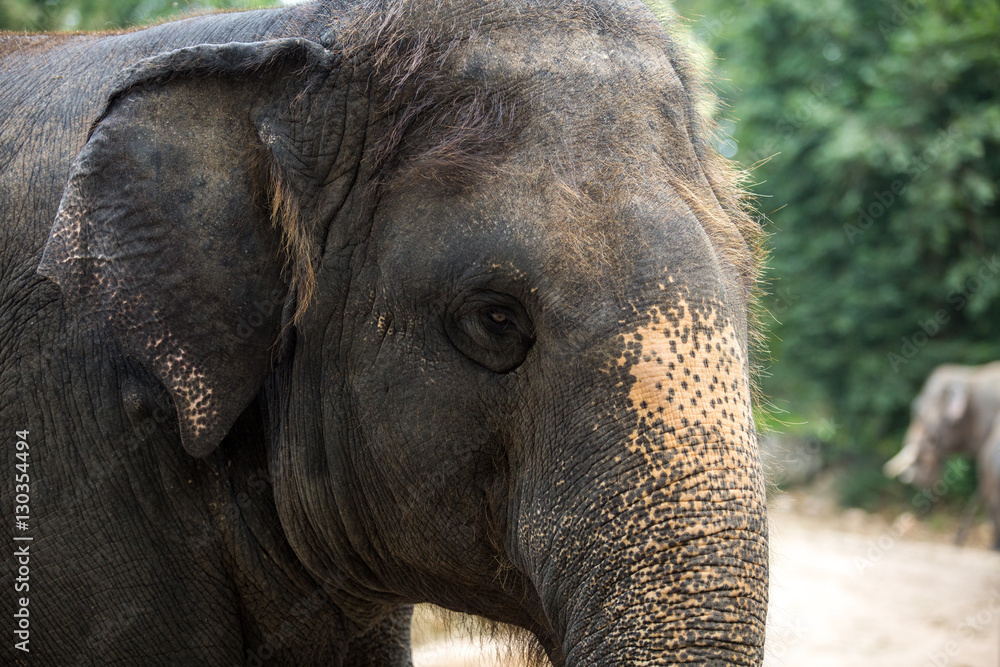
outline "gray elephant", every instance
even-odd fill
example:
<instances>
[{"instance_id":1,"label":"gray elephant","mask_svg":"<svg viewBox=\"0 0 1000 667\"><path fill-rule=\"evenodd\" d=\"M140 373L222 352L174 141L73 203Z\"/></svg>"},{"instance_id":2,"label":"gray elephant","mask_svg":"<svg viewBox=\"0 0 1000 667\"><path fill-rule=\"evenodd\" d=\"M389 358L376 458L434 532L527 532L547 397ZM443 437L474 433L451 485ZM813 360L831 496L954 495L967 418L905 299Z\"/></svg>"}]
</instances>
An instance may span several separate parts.
<instances>
[{"instance_id":1,"label":"gray elephant","mask_svg":"<svg viewBox=\"0 0 1000 667\"><path fill-rule=\"evenodd\" d=\"M4 36L0 42L0 213L2 217L2 422L7 430L2 482L7 541L4 603L3 616L21 634L4 642L5 663L30 656L34 664L408 665L410 605L425 601L527 629L555 665L759 664L762 658L768 576L765 504L751 409L747 313L755 279L758 226L742 208L732 172L708 147L691 70L653 15L637 0L322 0L278 9L202 16L117 35Z\"/></svg>"},{"instance_id":2,"label":"gray elephant","mask_svg":"<svg viewBox=\"0 0 1000 667\"><path fill-rule=\"evenodd\" d=\"M980 366L946 365L937 367L928 378L913 405L913 417L905 437L903 449L884 465L886 475L927 488L939 481L943 460L950 454L967 454L977 460L979 492L988 508L996 530L996 547L1000 549L1000 361Z\"/></svg>"}]
</instances>

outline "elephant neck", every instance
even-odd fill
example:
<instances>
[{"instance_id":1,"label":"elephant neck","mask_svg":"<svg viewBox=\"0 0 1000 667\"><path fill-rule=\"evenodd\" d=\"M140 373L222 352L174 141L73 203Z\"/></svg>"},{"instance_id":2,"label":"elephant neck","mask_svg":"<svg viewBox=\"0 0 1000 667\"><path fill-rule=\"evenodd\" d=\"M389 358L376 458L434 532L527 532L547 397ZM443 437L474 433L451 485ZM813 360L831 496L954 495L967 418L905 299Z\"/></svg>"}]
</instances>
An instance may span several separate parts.
<instances>
[{"instance_id":1,"label":"elephant neck","mask_svg":"<svg viewBox=\"0 0 1000 667\"><path fill-rule=\"evenodd\" d=\"M297 558L285 537L276 509L268 462L265 422L259 404L255 401L240 417L216 454L220 483L208 505L215 514L214 523L219 527L220 543L230 573L232 589L237 595L247 663L256 665L255 659L267 664L339 664L349 650L349 638L363 633L343 612L320 583L313 578Z\"/></svg>"},{"instance_id":2,"label":"elephant neck","mask_svg":"<svg viewBox=\"0 0 1000 667\"><path fill-rule=\"evenodd\" d=\"M323 581L312 575L290 545L276 507L271 465L272 455L262 400L254 402L242 415L222 445L216 459L222 480L216 501L207 503L216 511L232 579L239 603L247 664L343 664L409 665L411 606L378 604L347 596L335 583L343 578L334 568L327 570Z\"/></svg>"}]
</instances>

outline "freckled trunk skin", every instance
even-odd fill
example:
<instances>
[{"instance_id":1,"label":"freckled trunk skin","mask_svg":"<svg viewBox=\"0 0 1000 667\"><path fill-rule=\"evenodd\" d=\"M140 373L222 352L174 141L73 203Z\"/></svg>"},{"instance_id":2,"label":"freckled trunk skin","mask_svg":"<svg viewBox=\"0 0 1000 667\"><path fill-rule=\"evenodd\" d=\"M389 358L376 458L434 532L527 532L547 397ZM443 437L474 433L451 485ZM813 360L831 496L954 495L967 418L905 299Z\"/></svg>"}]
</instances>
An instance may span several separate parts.
<instances>
[{"instance_id":1,"label":"freckled trunk skin","mask_svg":"<svg viewBox=\"0 0 1000 667\"><path fill-rule=\"evenodd\" d=\"M691 662L727 665L758 665L762 661L767 587L766 519L762 508L748 513L744 499L719 487L728 480L700 471L680 488L664 483L616 514L606 526L595 527L592 542L583 549L588 555L573 567L588 574L569 605L574 612L564 638L568 665L659 665ZM711 505L712 516L706 516L705 505ZM630 527L643 526L637 536Z\"/></svg>"},{"instance_id":2,"label":"freckled trunk skin","mask_svg":"<svg viewBox=\"0 0 1000 667\"><path fill-rule=\"evenodd\" d=\"M584 478L562 483L567 471L554 471L556 493L541 494L541 503L577 510L556 520L545 520L546 512L536 507L532 516L522 518L521 532L528 545L541 545L547 556L536 554L534 579L565 653L554 661L568 665L632 665L697 664L758 665L762 660L767 597L767 550L765 497L752 417L743 343L720 308L709 304L692 305L681 299L674 306L651 310L645 323L617 341L620 355L611 366L609 378L616 394L602 423L591 426L591 433L614 441L600 460L577 462L576 471L585 470Z\"/></svg>"}]
</instances>

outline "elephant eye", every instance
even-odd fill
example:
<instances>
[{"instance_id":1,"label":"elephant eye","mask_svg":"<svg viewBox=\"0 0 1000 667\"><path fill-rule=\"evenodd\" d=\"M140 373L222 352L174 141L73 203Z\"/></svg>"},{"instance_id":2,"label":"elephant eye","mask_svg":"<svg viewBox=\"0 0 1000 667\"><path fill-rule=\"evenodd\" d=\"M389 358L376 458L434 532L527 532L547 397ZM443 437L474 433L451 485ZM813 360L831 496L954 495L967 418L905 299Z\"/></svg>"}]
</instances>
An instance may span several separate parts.
<instances>
[{"instance_id":1,"label":"elephant eye","mask_svg":"<svg viewBox=\"0 0 1000 667\"><path fill-rule=\"evenodd\" d=\"M516 332L518 328L516 316L510 310L500 307L490 307L483 310L484 323L487 329L492 333L496 335L502 335L508 333Z\"/></svg>"},{"instance_id":2,"label":"elephant eye","mask_svg":"<svg viewBox=\"0 0 1000 667\"><path fill-rule=\"evenodd\" d=\"M456 348L469 359L496 373L508 373L522 364L534 342L534 334L531 328L527 312L521 303L511 296L489 291L482 291L471 294L463 294L449 309L445 318L445 329Z\"/></svg>"}]
</instances>

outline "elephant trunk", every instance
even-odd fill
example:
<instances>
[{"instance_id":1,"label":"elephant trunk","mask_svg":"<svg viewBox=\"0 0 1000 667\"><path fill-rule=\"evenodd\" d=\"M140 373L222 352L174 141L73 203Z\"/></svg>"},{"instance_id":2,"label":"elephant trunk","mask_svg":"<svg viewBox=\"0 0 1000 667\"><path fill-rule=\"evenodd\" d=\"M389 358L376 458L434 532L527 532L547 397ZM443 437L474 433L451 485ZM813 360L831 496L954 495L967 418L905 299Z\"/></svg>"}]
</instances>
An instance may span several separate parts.
<instances>
[{"instance_id":1,"label":"elephant trunk","mask_svg":"<svg viewBox=\"0 0 1000 667\"><path fill-rule=\"evenodd\" d=\"M929 444L927 432L921 420L915 420L909 427L904 437L904 446L897 454L883 465L883 473L890 478L896 478L905 484L916 484L920 486L928 486L932 484L936 475L939 458L936 453L937 448Z\"/></svg>"},{"instance_id":2,"label":"elephant trunk","mask_svg":"<svg viewBox=\"0 0 1000 667\"><path fill-rule=\"evenodd\" d=\"M652 493L589 532L590 543L581 545L581 558L571 564L583 574L570 598L563 642L567 665L630 665L696 662L700 664L757 665L762 661L767 595L766 517L762 504L723 489L707 470L681 492L664 488Z\"/></svg>"},{"instance_id":3,"label":"elephant trunk","mask_svg":"<svg viewBox=\"0 0 1000 667\"><path fill-rule=\"evenodd\" d=\"M685 475L678 464L670 475L659 470L648 477L647 484L616 495L610 490L641 469L637 461L591 482L600 492L600 502L577 501L579 516L562 518L547 558L539 566L535 582L561 645L562 656L554 661L571 667L579 665L653 665L693 662L701 664L758 665L762 660L767 597L766 515L763 500L744 470L713 462Z\"/></svg>"},{"instance_id":4,"label":"elephant trunk","mask_svg":"<svg viewBox=\"0 0 1000 667\"><path fill-rule=\"evenodd\" d=\"M883 473L890 478L897 478L904 483L909 484L915 480L915 473L921 447L920 442L914 439L909 439L901 451L883 465Z\"/></svg>"},{"instance_id":5,"label":"elephant trunk","mask_svg":"<svg viewBox=\"0 0 1000 667\"><path fill-rule=\"evenodd\" d=\"M570 665L641 665L686 663L740 665L758 665L762 662L768 586L767 520L765 494L751 409L747 369L739 340L725 322L685 314L656 318L625 340L621 357L611 366L610 383L589 382L612 390L602 395L607 409L597 423L582 425L571 454L551 459L567 462L550 471L551 486L533 493L534 508L520 517L523 543L536 546L527 565L563 654L555 660ZM596 394L590 404L601 404Z\"/></svg>"}]
</instances>

